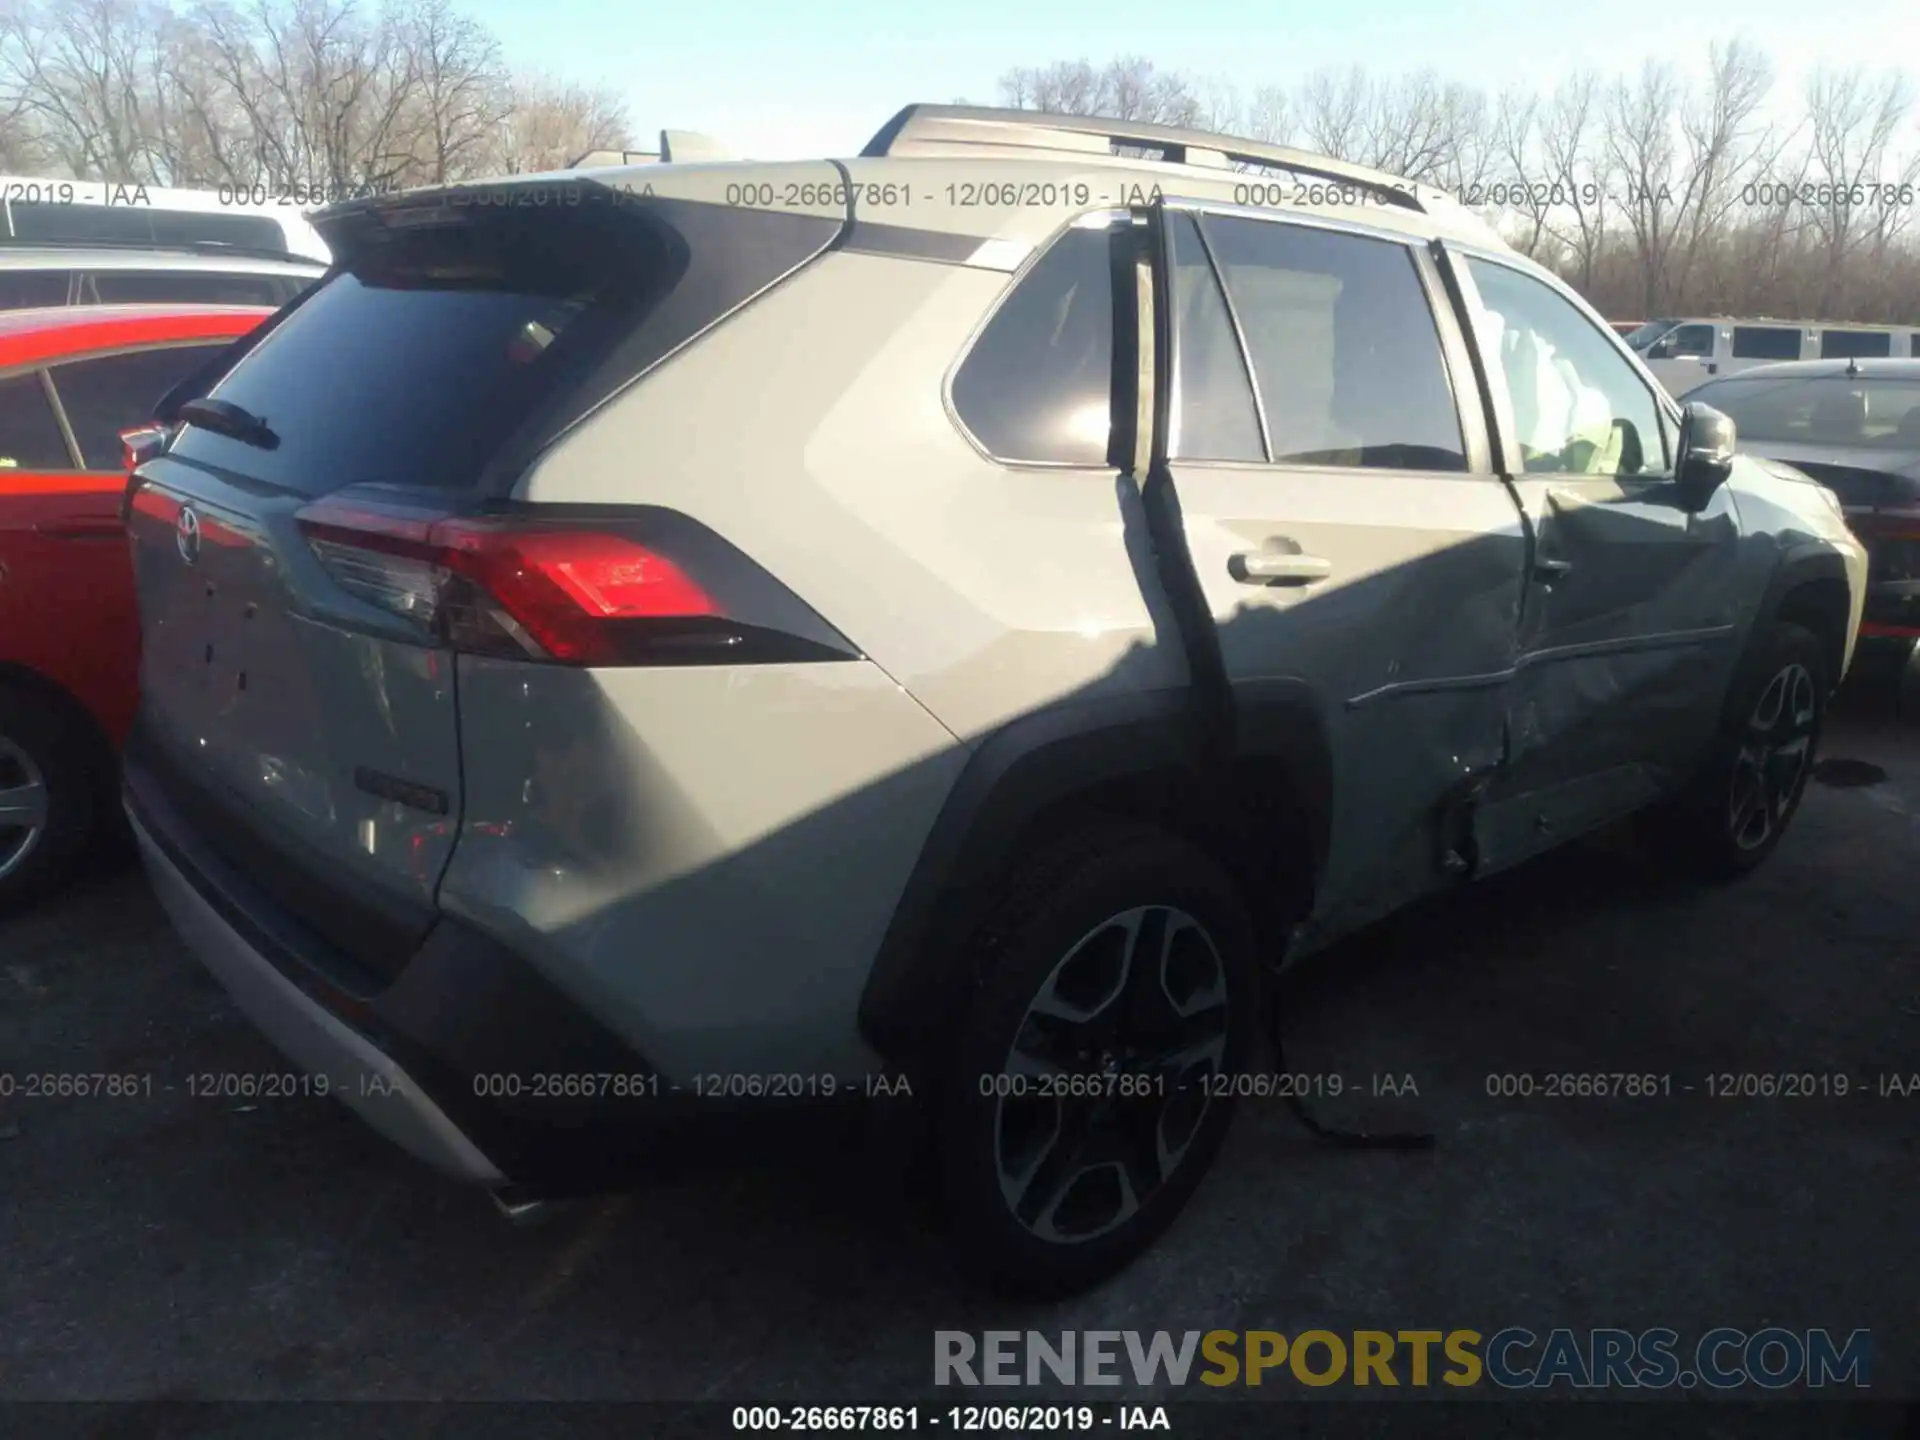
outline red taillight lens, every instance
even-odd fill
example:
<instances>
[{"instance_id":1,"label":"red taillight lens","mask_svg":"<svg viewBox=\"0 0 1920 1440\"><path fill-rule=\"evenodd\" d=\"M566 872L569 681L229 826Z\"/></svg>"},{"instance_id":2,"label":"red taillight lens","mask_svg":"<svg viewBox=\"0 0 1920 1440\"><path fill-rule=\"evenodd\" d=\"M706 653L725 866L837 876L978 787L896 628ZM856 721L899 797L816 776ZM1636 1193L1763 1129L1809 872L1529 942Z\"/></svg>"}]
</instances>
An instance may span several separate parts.
<instances>
[{"instance_id":1,"label":"red taillight lens","mask_svg":"<svg viewBox=\"0 0 1920 1440\"><path fill-rule=\"evenodd\" d=\"M123 449L123 468L129 472L163 452L170 434L168 427L153 425L128 428L120 432Z\"/></svg>"},{"instance_id":2,"label":"red taillight lens","mask_svg":"<svg viewBox=\"0 0 1920 1440\"><path fill-rule=\"evenodd\" d=\"M468 594L456 583L449 587L449 620L457 624L503 618L485 614L490 600L551 658L578 663L618 663L622 650L619 622L721 618L722 612L707 593L671 560L631 538L605 532L574 529L511 529L480 522L454 521L434 530L446 570L473 588Z\"/></svg>"},{"instance_id":3,"label":"red taillight lens","mask_svg":"<svg viewBox=\"0 0 1920 1440\"><path fill-rule=\"evenodd\" d=\"M680 565L639 539L605 529L555 522L520 524L484 519L419 520L319 504L302 511L299 521L310 548L343 590L419 624L430 634L458 651L589 665L629 664L637 648L669 633L726 619L722 608Z\"/></svg>"}]
</instances>

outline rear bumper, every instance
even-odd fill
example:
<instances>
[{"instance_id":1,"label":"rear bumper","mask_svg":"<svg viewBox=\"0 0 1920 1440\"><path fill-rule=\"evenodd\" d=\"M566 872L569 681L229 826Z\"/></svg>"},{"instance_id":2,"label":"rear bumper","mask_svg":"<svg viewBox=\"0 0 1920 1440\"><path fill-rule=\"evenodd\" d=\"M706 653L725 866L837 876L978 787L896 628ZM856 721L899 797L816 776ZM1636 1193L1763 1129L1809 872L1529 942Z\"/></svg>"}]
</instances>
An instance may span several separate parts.
<instances>
[{"instance_id":1,"label":"rear bumper","mask_svg":"<svg viewBox=\"0 0 1920 1440\"><path fill-rule=\"evenodd\" d=\"M283 1053L314 1075L326 1077L329 1094L337 1096L382 1134L439 1170L466 1181L499 1186L508 1178L400 1065L287 978L210 903L154 839L131 804L128 813L155 893L184 941L230 993L237 1005Z\"/></svg>"},{"instance_id":2,"label":"rear bumper","mask_svg":"<svg viewBox=\"0 0 1920 1440\"><path fill-rule=\"evenodd\" d=\"M433 1167L462 1180L490 1186L515 1185L550 1193L585 1193L629 1179L690 1121L703 1126L734 1108L682 1092L508 948L450 917L437 920L392 980L369 976L211 844L186 817L195 810L173 796L188 781L149 753L137 732L123 767L125 807L158 898L183 939L267 1038L375 1128Z\"/></svg>"}]
</instances>

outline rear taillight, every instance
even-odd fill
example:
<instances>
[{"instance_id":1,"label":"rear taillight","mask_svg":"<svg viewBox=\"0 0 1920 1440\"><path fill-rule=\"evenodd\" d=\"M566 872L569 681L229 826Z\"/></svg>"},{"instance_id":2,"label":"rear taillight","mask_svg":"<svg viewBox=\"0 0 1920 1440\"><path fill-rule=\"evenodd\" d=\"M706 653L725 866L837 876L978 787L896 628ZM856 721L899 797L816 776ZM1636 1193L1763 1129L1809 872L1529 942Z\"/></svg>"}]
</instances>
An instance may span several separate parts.
<instances>
[{"instance_id":1,"label":"rear taillight","mask_svg":"<svg viewBox=\"0 0 1920 1440\"><path fill-rule=\"evenodd\" d=\"M144 425L120 431L123 450L123 469L130 472L147 461L163 453L171 433L170 427L158 425Z\"/></svg>"},{"instance_id":2,"label":"rear taillight","mask_svg":"<svg viewBox=\"0 0 1920 1440\"><path fill-rule=\"evenodd\" d=\"M1851 528L1863 538L1890 540L1920 540L1920 504L1911 506L1862 508L1850 510L1846 517Z\"/></svg>"},{"instance_id":3,"label":"rear taillight","mask_svg":"<svg viewBox=\"0 0 1920 1440\"><path fill-rule=\"evenodd\" d=\"M120 434L123 450L123 470L127 477L120 505L120 519L123 525L129 520L134 504L134 498L143 483L135 473L138 466L163 453L172 435L171 427L156 425L145 425L122 430Z\"/></svg>"},{"instance_id":4,"label":"rear taillight","mask_svg":"<svg viewBox=\"0 0 1920 1440\"><path fill-rule=\"evenodd\" d=\"M772 601L773 610L806 616L799 635L781 627L778 615L745 616L725 605L695 573L752 566L709 535L693 558L675 552L673 524L555 519L407 518L320 501L299 513L298 522L310 549L341 590L419 625L426 635L460 652L553 663L595 666L843 658L859 653L842 642L821 647L818 621L788 596ZM762 573L748 580L748 609L785 593ZM676 516L682 537L699 528Z\"/></svg>"}]
</instances>

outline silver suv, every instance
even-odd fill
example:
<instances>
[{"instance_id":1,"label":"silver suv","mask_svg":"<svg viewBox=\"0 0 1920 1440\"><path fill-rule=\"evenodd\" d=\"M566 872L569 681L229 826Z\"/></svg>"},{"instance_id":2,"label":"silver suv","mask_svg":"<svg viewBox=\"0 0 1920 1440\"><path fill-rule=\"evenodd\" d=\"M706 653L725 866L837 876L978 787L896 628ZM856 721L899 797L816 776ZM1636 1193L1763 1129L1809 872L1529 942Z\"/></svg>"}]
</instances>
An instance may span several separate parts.
<instances>
[{"instance_id":1,"label":"silver suv","mask_svg":"<svg viewBox=\"0 0 1920 1440\"><path fill-rule=\"evenodd\" d=\"M386 197L321 213L337 269L269 323L209 393L179 401L171 450L141 466L130 508L144 630L142 715L126 761L127 803L158 893L182 934L265 1032L374 1125L440 1168L520 1199L614 1184L670 1117L909 1089L931 1118L955 1232L979 1272L1029 1290L1070 1291L1120 1267L1177 1214L1222 1141L1267 972L1414 898L1473 880L1641 810L1677 865L1732 877L1775 846L1803 791L1827 700L1853 652L1865 567L1831 494L1790 470L1735 456L1725 418L1673 404L1591 308L1438 193L1278 147L1139 125L915 105L845 161L618 167Z\"/></svg>"}]
</instances>

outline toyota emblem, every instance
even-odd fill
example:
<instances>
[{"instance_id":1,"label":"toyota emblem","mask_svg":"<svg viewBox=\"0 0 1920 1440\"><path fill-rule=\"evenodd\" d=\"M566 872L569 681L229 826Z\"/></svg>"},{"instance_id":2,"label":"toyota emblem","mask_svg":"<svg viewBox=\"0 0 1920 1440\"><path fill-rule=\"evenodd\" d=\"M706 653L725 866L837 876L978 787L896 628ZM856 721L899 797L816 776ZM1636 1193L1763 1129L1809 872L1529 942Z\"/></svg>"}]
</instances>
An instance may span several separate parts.
<instances>
[{"instance_id":1,"label":"toyota emblem","mask_svg":"<svg viewBox=\"0 0 1920 1440\"><path fill-rule=\"evenodd\" d=\"M184 506L180 509L176 522L176 546L184 562L192 566L197 560L200 548L201 528L199 516L190 506Z\"/></svg>"}]
</instances>

